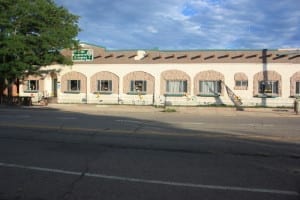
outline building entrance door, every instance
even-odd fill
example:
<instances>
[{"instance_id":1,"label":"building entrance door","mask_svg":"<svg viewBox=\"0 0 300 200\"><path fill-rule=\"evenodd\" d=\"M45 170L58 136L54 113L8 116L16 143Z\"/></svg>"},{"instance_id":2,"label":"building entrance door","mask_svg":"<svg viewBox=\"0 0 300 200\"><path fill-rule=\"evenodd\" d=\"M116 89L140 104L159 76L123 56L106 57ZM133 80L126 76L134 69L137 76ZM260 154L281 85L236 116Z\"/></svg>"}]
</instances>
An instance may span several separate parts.
<instances>
[{"instance_id":1,"label":"building entrance door","mask_svg":"<svg viewBox=\"0 0 300 200\"><path fill-rule=\"evenodd\" d=\"M52 81L52 91L53 97L57 97L57 78L54 78Z\"/></svg>"}]
</instances>

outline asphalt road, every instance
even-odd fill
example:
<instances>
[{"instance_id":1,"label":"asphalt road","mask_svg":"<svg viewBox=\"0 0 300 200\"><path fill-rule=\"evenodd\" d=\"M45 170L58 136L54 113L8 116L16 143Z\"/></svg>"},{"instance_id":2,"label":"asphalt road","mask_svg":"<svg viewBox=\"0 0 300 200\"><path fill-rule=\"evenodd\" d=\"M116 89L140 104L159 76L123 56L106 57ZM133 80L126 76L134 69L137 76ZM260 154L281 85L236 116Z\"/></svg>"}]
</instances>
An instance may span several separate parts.
<instances>
[{"instance_id":1,"label":"asphalt road","mask_svg":"<svg viewBox=\"0 0 300 200\"><path fill-rule=\"evenodd\" d=\"M164 113L153 109L140 110L130 106L128 110L90 107L71 107L67 109L47 108L22 108L0 107L0 200L21 199L40 200L49 199L138 199L283 199L300 199L300 155L299 136L300 132L299 117L286 114L234 112L186 112Z\"/></svg>"}]
</instances>

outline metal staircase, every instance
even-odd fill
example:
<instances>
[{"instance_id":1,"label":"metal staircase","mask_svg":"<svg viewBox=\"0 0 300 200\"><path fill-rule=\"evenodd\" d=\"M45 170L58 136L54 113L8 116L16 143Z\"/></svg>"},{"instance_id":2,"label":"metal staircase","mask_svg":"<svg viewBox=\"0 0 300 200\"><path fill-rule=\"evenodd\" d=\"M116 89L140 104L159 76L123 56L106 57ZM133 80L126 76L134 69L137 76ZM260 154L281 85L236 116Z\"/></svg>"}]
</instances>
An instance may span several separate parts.
<instances>
[{"instance_id":1,"label":"metal staircase","mask_svg":"<svg viewBox=\"0 0 300 200\"><path fill-rule=\"evenodd\" d=\"M234 93L225 83L224 81L221 81L221 84L224 85L225 89L226 88L227 93L229 97L233 103L237 110L242 111L245 109L242 106L243 103L242 102L241 98Z\"/></svg>"}]
</instances>

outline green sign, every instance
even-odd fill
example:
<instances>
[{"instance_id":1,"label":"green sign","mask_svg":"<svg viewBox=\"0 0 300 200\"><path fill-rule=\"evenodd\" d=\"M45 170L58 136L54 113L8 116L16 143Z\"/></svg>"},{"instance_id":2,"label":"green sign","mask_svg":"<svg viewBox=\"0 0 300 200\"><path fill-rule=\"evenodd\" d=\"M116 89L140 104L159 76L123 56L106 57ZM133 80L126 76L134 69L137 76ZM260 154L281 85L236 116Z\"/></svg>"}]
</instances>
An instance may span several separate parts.
<instances>
[{"instance_id":1,"label":"green sign","mask_svg":"<svg viewBox=\"0 0 300 200\"><path fill-rule=\"evenodd\" d=\"M73 50L72 53L72 60L75 61L92 61L93 59L93 50L91 49L84 49L82 50Z\"/></svg>"}]
</instances>

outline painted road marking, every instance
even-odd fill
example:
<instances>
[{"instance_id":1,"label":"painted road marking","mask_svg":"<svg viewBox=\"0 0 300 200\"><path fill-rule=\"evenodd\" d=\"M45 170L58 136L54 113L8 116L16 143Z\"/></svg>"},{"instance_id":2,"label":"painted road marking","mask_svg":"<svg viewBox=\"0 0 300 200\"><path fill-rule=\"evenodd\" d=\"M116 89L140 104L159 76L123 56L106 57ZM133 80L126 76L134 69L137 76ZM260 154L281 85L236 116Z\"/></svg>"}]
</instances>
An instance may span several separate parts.
<instances>
[{"instance_id":1,"label":"painted road marking","mask_svg":"<svg viewBox=\"0 0 300 200\"><path fill-rule=\"evenodd\" d=\"M206 123L202 122L183 122L180 124L193 125L202 125Z\"/></svg>"},{"instance_id":2,"label":"painted road marking","mask_svg":"<svg viewBox=\"0 0 300 200\"><path fill-rule=\"evenodd\" d=\"M72 171L57 169L46 168L34 166L18 165L19 164L4 163L0 162L0 167L13 168L36 171L53 173L60 174L80 176L90 177L94 178L111 180L129 182L149 184L164 185L180 187L184 187L204 189L217 190L233 191L246 192L263 193L274 194L285 195L296 196L300 196L298 192L294 191L282 190L271 189L259 188L253 188L241 187L229 186L211 185L199 184L179 182L168 181L148 179L143 179L127 177L107 175L103 174L88 173Z\"/></svg>"},{"instance_id":3,"label":"painted road marking","mask_svg":"<svg viewBox=\"0 0 300 200\"><path fill-rule=\"evenodd\" d=\"M205 123L203 122L166 122L169 124L178 124L176 125L180 124L193 125L202 125ZM144 122L141 121L133 120L125 120L122 119L118 120L114 120L117 122L137 123L139 124Z\"/></svg>"},{"instance_id":4,"label":"painted road marking","mask_svg":"<svg viewBox=\"0 0 300 200\"><path fill-rule=\"evenodd\" d=\"M73 120L78 118L75 117L56 117L56 119L65 120Z\"/></svg>"},{"instance_id":5,"label":"painted road marking","mask_svg":"<svg viewBox=\"0 0 300 200\"><path fill-rule=\"evenodd\" d=\"M206 123L203 122L166 122L169 124L176 124L179 125L177 124L186 125L202 125Z\"/></svg>"},{"instance_id":6,"label":"painted road marking","mask_svg":"<svg viewBox=\"0 0 300 200\"><path fill-rule=\"evenodd\" d=\"M132 123L139 124L144 123L142 121L130 120L124 120L120 119L122 120L114 120L117 122L128 123Z\"/></svg>"},{"instance_id":7,"label":"painted road marking","mask_svg":"<svg viewBox=\"0 0 300 200\"><path fill-rule=\"evenodd\" d=\"M253 123L254 124L249 123L251 124L239 124L243 126L259 127L274 127L274 124L267 124L255 123L257 124Z\"/></svg>"}]
</instances>

